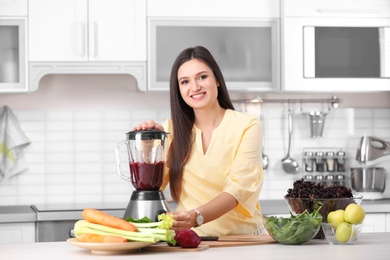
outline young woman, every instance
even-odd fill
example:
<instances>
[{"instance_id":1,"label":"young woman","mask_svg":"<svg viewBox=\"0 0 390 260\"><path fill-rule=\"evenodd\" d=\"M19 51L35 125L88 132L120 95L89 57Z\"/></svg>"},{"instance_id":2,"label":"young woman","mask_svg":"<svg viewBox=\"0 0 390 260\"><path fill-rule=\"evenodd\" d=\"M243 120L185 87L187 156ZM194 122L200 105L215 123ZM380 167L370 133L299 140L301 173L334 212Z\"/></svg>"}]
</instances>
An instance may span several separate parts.
<instances>
[{"instance_id":1,"label":"young woman","mask_svg":"<svg viewBox=\"0 0 390 260\"><path fill-rule=\"evenodd\" d=\"M169 184L172 197L178 205L177 211L173 212L174 220L173 229L178 230L186 228L193 228L200 235L252 234L261 232L263 227L258 199L263 181L262 160L262 129L260 121L255 116L235 111L229 96L221 70L209 51L202 46L186 49L180 53L173 65L170 78L170 94L171 116L162 126L151 120L140 124L133 129L137 130L156 129L164 130L171 133L169 138L166 168L162 190Z\"/></svg>"}]
</instances>

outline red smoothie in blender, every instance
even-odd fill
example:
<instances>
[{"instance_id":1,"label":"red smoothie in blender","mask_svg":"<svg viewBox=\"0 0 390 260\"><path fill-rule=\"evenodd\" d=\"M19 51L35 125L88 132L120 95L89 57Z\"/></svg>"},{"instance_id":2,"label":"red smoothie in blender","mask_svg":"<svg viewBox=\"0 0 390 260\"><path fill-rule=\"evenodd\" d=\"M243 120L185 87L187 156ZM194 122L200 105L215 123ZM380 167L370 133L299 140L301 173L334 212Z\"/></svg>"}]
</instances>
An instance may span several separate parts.
<instances>
[{"instance_id":1,"label":"red smoothie in blender","mask_svg":"<svg viewBox=\"0 0 390 260\"><path fill-rule=\"evenodd\" d=\"M130 163L131 181L134 187L138 190L159 190L162 184L163 171L164 165L164 161L153 163L142 163L138 162Z\"/></svg>"}]
</instances>

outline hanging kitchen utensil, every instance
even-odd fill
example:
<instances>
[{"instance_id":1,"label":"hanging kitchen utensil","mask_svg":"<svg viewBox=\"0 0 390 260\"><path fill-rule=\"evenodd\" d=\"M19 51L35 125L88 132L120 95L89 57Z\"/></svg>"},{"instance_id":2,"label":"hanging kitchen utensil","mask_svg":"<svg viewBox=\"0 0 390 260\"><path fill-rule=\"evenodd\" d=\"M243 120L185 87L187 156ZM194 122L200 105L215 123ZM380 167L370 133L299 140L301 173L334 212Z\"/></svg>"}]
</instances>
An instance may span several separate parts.
<instances>
[{"instance_id":1,"label":"hanging kitchen utensil","mask_svg":"<svg viewBox=\"0 0 390 260\"><path fill-rule=\"evenodd\" d=\"M264 153L264 139L265 141L264 134L265 130L264 123L264 118L262 110L260 116L260 117L262 124L263 129L262 136L262 166L264 170L268 168L269 160L268 156Z\"/></svg>"},{"instance_id":2,"label":"hanging kitchen utensil","mask_svg":"<svg viewBox=\"0 0 390 260\"><path fill-rule=\"evenodd\" d=\"M288 132L289 136L288 143L288 148L286 157L282 159L282 165L285 172L294 174L299 172L299 166L297 162L293 159L290 156L291 139L293 131L293 120L292 113L290 109L288 109Z\"/></svg>"},{"instance_id":3,"label":"hanging kitchen utensil","mask_svg":"<svg viewBox=\"0 0 390 260\"><path fill-rule=\"evenodd\" d=\"M319 111L311 111L307 113L310 129L310 136L313 137L322 137L325 123L325 120L328 113L323 112Z\"/></svg>"}]
</instances>

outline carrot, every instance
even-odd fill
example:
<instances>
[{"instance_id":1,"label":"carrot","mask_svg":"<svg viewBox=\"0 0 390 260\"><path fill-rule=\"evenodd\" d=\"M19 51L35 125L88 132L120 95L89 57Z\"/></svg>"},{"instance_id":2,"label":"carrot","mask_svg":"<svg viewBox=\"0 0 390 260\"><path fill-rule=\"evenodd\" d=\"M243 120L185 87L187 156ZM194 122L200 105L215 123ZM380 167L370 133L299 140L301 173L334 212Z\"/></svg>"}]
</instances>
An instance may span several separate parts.
<instances>
[{"instance_id":1,"label":"carrot","mask_svg":"<svg viewBox=\"0 0 390 260\"><path fill-rule=\"evenodd\" d=\"M88 233L84 233L86 234L82 234L77 237L80 242L100 243L126 243L127 241L128 240L119 236L105 235L94 234Z\"/></svg>"},{"instance_id":2,"label":"carrot","mask_svg":"<svg viewBox=\"0 0 390 260\"><path fill-rule=\"evenodd\" d=\"M123 219L110 215L107 213L95 209L89 208L85 208L82 213L82 217L89 222L92 223L106 226L123 230L130 231L137 231L137 228L131 223Z\"/></svg>"}]
</instances>

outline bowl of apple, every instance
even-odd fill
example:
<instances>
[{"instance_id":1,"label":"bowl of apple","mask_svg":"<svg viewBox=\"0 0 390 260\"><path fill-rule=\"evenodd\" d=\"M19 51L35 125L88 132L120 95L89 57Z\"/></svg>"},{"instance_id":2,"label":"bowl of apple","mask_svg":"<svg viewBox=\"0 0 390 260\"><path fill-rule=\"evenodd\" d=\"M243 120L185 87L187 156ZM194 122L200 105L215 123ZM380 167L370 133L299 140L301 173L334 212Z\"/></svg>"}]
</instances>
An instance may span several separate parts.
<instances>
[{"instance_id":1,"label":"bowl of apple","mask_svg":"<svg viewBox=\"0 0 390 260\"><path fill-rule=\"evenodd\" d=\"M322 229L326 239L329 244L346 245L350 245L357 244L358 239L361 233L365 216L365 211L362 206L355 204L350 204L343 210L341 209L329 212L326 223L321 223Z\"/></svg>"}]
</instances>

